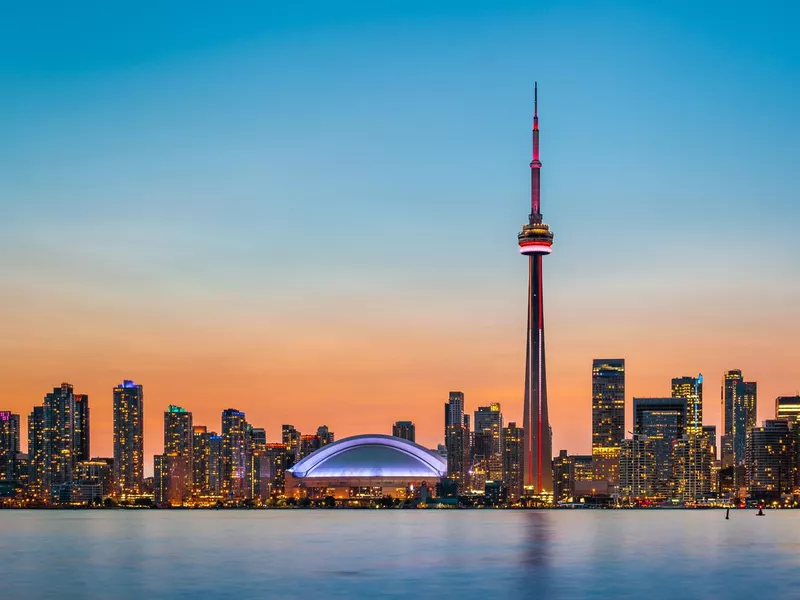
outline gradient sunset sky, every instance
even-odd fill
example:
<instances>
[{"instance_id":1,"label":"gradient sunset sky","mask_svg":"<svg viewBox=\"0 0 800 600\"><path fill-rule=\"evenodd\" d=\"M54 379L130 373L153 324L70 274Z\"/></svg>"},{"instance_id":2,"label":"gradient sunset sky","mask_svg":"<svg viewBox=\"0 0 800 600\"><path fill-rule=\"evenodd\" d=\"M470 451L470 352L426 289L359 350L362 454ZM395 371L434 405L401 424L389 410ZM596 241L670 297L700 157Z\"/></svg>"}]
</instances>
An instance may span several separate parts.
<instances>
[{"instance_id":1,"label":"gradient sunset sky","mask_svg":"<svg viewBox=\"0 0 800 600\"><path fill-rule=\"evenodd\" d=\"M722 371L738 367L759 384L759 420L772 417L774 397L800 390L800 69L799 12L794 2L404 2L144 2L15 3L0 20L0 408L27 415L49 390L66 380L91 397L93 455L111 456L111 389L125 378L144 384L147 470L162 447L163 412L171 402L186 407L198 423L218 431L222 409L236 407L275 441L284 422L310 433L325 423L339 436L388 431L398 418L416 421L418 441L431 447L442 441L442 405L450 390L464 390L468 409L501 401L506 421L522 421L527 269L515 238L529 211L529 168L533 80L539 80L543 213L555 233L555 251L544 263L549 398L555 451L587 452L590 446L591 362L595 357L625 357L629 420L631 397L668 395L671 377L704 373L706 422L719 425Z\"/></svg>"}]
</instances>

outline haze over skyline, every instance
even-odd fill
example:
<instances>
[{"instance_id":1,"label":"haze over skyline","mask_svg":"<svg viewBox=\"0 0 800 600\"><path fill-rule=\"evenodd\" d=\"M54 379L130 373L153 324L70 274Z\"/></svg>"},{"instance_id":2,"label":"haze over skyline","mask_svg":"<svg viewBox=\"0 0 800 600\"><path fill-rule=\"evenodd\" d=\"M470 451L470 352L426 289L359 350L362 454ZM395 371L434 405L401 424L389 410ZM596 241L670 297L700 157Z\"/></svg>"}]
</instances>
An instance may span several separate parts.
<instances>
[{"instance_id":1,"label":"haze over skyline","mask_svg":"<svg viewBox=\"0 0 800 600\"><path fill-rule=\"evenodd\" d=\"M91 398L93 455L111 455L111 388L126 378L144 384L146 465L162 447L163 411L172 403L193 411L195 423L218 429L221 410L235 406L275 441L284 422L308 433L327 423L338 437L367 432L386 433L398 418L416 421L418 441L431 447L442 441L441 406L450 390L464 390L468 410L499 400L507 421L522 421L526 262L516 251L516 235L529 212L529 159L533 79L539 82L543 208L557 240L544 268L549 401L554 451L588 452L591 440L591 361L599 356L626 358L628 431L632 396L668 396L671 377L705 374L705 420L720 425L719 387L724 369L739 368L759 385L759 420L772 416L774 397L800 389L800 253L797 160L800 43L792 31L799 11L788 3L641 6L637 3L557 3L541 10L513 2L494 9L477 2L439 3L404 2L380 8L367 3L272 8L253 5L233 13L181 3L129 13L104 5L16 7L0 26L0 268L5 275L0 300L0 409L26 414L63 380Z\"/></svg>"}]
</instances>

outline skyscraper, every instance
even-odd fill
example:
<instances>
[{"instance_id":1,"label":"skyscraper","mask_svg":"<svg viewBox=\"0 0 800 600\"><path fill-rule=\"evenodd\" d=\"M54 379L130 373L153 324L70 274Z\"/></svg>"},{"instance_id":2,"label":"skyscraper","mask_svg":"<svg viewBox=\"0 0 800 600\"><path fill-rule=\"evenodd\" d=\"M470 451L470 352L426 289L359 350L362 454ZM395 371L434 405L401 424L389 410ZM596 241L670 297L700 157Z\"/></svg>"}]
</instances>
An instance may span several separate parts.
<instances>
[{"instance_id":1,"label":"skyscraper","mask_svg":"<svg viewBox=\"0 0 800 600\"><path fill-rule=\"evenodd\" d=\"M33 497L40 501L45 501L49 502L51 490L49 472L49 459L50 447L46 415L46 410L44 406L34 406L28 418L28 444L29 466L29 478L30 490Z\"/></svg>"},{"instance_id":2,"label":"skyscraper","mask_svg":"<svg viewBox=\"0 0 800 600\"><path fill-rule=\"evenodd\" d=\"M44 400L45 414L45 424L49 438L47 459L49 475L49 482L52 487L72 483L76 459L76 417L75 396L73 390L73 386L67 383L63 383L60 387L54 388L53 392L46 395Z\"/></svg>"},{"instance_id":3,"label":"skyscraper","mask_svg":"<svg viewBox=\"0 0 800 600\"><path fill-rule=\"evenodd\" d=\"M503 482L507 488L508 499L512 501L519 499L523 494L523 471L524 449L524 432L522 428L518 427L515 422L511 422L504 428L503 435Z\"/></svg>"},{"instance_id":4,"label":"skyscraper","mask_svg":"<svg viewBox=\"0 0 800 600\"><path fill-rule=\"evenodd\" d=\"M666 496L671 492L670 486L673 476L673 443L684 436L687 410L685 398L634 398L634 421L633 434L648 437L654 457L655 478L653 490L655 495Z\"/></svg>"},{"instance_id":5,"label":"skyscraper","mask_svg":"<svg viewBox=\"0 0 800 600\"><path fill-rule=\"evenodd\" d=\"M169 454L174 453L180 456L185 456L191 460L193 453L193 447L194 431L192 421L192 413L179 406L173 405L169 405L168 409L164 414L164 454Z\"/></svg>"},{"instance_id":6,"label":"skyscraper","mask_svg":"<svg viewBox=\"0 0 800 600\"><path fill-rule=\"evenodd\" d=\"M285 424L282 427L282 442L288 450L292 452L297 460L299 456L300 452L300 433L293 425Z\"/></svg>"},{"instance_id":7,"label":"skyscraper","mask_svg":"<svg viewBox=\"0 0 800 600\"><path fill-rule=\"evenodd\" d=\"M414 442L415 440L415 426L413 422L409 421L398 421L393 424L392 435L394 436Z\"/></svg>"},{"instance_id":8,"label":"skyscraper","mask_svg":"<svg viewBox=\"0 0 800 600\"><path fill-rule=\"evenodd\" d=\"M744 382L741 370L735 369L726 372L724 376L722 392L724 431L722 446L722 457L723 467L742 467L745 463L747 430L756 426L757 400L757 382ZM737 485L744 483L741 477L737 477Z\"/></svg>"},{"instance_id":9,"label":"skyscraper","mask_svg":"<svg viewBox=\"0 0 800 600\"><path fill-rule=\"evenodd\" d=\"M198 496L202 496L211 495L209 484L209 435L206 426L193 426L192 469L193 495Z\"/></svg>"},{"instance_id":10,"label":"skyscraper","mask_svg":"<svg viewBox=\"0 0 800 600\"><path fill-rule=\"evenodd\" d=\"M172 504L181 504L187 502L193 491L193 478L194 464L193 460L194 432L192 421L192 413L179 406L170 405L164 415L164 454L155 458L154 472L156 493L156 501L161 502L168 502Z\"/></svg>"},{"instance_id":11,"label":"skyscraper","mask_svg":"<svg viewBox=\"0 0 800 600\"><path fill-rule=\"evenodd\" d=\"M17 455L20 451L20 415L11 413L10 411L0 411L0 480L15 480L18 478L17 465Z\"/></svg>"},{"instance_id":12,"label":"skyscraper","mask_svg":"<svg viewBox=\"0 0 800 600\"><path fill-rule=\"evenodd\" d=\"M701 432L703 423L702 413L703 401L703 377L701 373L697 377L687 376L672 379L672 398L686 398L687 410L686 425L687 431L695 433Z\"/></svg>"},{"instance_id":13,"label":"skyscraper","mask_svg":"<svg viewBox=\"0 0 800 600\"><path fill-rule=\"evenodd\" d=\"M520 253L528 257L528 285L525 386L524 395L524 447L523 456L524 484L535 494L553 491L552 454L547 398L544 335L542 257L551 252L553 234L543 221L541 210L538 109L538 91L535 83L534 94L534 109L531 172L531 210L528 221L518 235Z\"/></svg>"},{"instance_id":14,"label":"skyscraper","mask_svg":"<svg viewBox=\"0 0 800 600\"><path fill-rule=\"evenodd\" d=\"M330 431L327 425L323 425L318 427L316 435L319 437L321 446L326 445L335 441L335 436L334 432Z\"/></svg>"},{"instance_id":15,"label":"skyscraper","mask_svg":"<svg viewBox=\"0 0 800 600\"><path fill-rule=\"evenodd\" d=\"M558 456L553 460L554 482L554 503L562 502L566 503L572 501L574 495L575 477L573 460L568 454L567 450L561 450Z\"/></svg>"},{"instance_id":16,"label":"skyscraper","mask_svg":"<svg viewBox=\"0 0 800 600\"><path fill-rule=\"evenodd\" d=\"M91 456L90 449L90 413L88 395L84 394L75 394L75 403L76 415L75 430L76 440L75 445L76 461L89 461Z\"/></svg>"},{"instance_id":17,"label":"skyscraper","mask_svg":"<svg viewBox=\"0 0 800 600\"><path fill-rule=\"evenodd\" d=\"M487 406L479 407L474 414L474 424L473 467L477 465L483 468L489 480L498 481L502 479L502 445L503 419L500 404L495 402Z\"/></svg>"},{"instance_id":18,"label":"skyscraper","mask_svg":"<svg viewBox=\"0 0 800 600\"><path fill-rule=\"evenodd\" d=\"M140 495L143 491L144 442L143 437L143 387L130 380L126 380L113 390L113 429L115 494L120 497Z\"/></svg>"},{"instance_id":19,"label":"skyscraper","mask_svg":"<svg viewBox=\"0 0 800 600\"><path fill-rule=\"evenodd\" d=\"M607 481L613 484L619 484L619 456L620 448L625 432L624 422L625 380L625 359L594 359L592 367L592 451L594 475L595 479Z\"/></svg>"},{"instance_id":20,"label":"skyscraper","mask_svg":"<svg viewBox=\"0 0 800 600\"><path fill-rule=\"evenodd\" d=\"M222 411L222 436L223 446L222 450L223 468L223 495L228 499L244 499L246 491L247 461L248 448L247 423L245 419L245 413L232 408Z\"/></svg>"},{"instance_id":21,"label":"skyscraper","mask_svg":"<svg viewBox=\"0 0 800 600\"><path fill-rule=\"evenodd\" d=\"M448 465L448 471L447 478L454 484L457 493L464 493L467 489L469 484L470 456L470 435L464 412L464 394L460 392L450 392L448 402L445 403L445 445L447 449Z\"/></svg>"}]
</instances>

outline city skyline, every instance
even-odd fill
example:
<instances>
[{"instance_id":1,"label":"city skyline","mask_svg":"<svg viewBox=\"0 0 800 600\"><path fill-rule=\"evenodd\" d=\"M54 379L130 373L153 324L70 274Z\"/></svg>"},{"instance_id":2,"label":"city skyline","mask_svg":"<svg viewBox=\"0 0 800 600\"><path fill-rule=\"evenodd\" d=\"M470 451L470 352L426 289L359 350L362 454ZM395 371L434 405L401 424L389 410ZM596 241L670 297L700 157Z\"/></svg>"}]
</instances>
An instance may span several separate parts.
<instances>
[{"instance_id":1,"label":"city skyline","mask_svg":"<svg viewBox=\"0 0 800 600\"><path fill-rule=\"evenodd\" d=\"M536 77L545 89L548 221L560 237L547 269L548 389L554 451L590 452L591 360L604 356L626 357L626 424L634 397L669 397L671 378L705 374L704 421L724 431L715 389L726 370L740 369L759 385L758 423L771 417L770 401L798 393L800 287L796 275L798 207L792 167L798 123L793 117L799 82L790 68L798 43L759 8L740 19L731 5L687 18L683 8L624 10L519 9L513 16L462 9L460 25L445 40L428 34L457 12L409 8L407 28L391 29L388 15L344 16L323 11L300 27L287 12L260 31L243 18L212 29L196 14L174 40L148 34L147 10L138 25L149 45L111 28L99 34L79 8L64 17L81 42L50 32L51 54L34 47L43 38L11 32L0 41L0 77L9 93L1 99L0 266L7 275L0 315L0 396L3 408L25 416L58 382L69 381L91 399L93 455L111 456L111 388L126 378L142 383L149 393L144 415L145 467L161 452L162 411L170 404L191 406L198 423L215 423L222 404L238 407L275 436L280 423L293 423L303 432L328 422L342 436L385 428L398 419L414 420L417 440L431 448L441 437L440 404L448 390L463 390L470 408L500 402L508 422L522 423L522 272L508 232L517 230L525 188L532 83ZM697 39L692 26L717 22L718 37ZM310 239L325 230L325 253ZM407 240L402 253L386 239ZM626 42L639 48L636 57L624 52ZM452 231L463 235L454 253ZM308 27L319 37L306 45ZM37 20L22 10L15 18Z\"/></svg>"}]
</instances>

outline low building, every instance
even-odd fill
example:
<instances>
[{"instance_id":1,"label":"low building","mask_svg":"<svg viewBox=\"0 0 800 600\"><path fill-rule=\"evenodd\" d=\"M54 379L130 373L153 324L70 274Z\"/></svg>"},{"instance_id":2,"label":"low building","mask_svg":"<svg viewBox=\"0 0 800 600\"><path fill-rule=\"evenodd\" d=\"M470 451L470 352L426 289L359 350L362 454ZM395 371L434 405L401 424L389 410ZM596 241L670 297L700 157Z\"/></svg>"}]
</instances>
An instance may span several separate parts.
<instances>
[{"instance_id":1,"label":"low building","mask_svg":"<svg viewBox=\"0 0 800 600\"><path fill-rule=\"evenodd\" d=\"M330 496L343 501L388 496L399 498L417 497L421 487L432 488L447 474L447 461L438 454L410 441L391 436L378 434L370 434L350 437L324 446L285 471L285 492L287 497L323 498Z\"/></svg>"}]
</instances>

